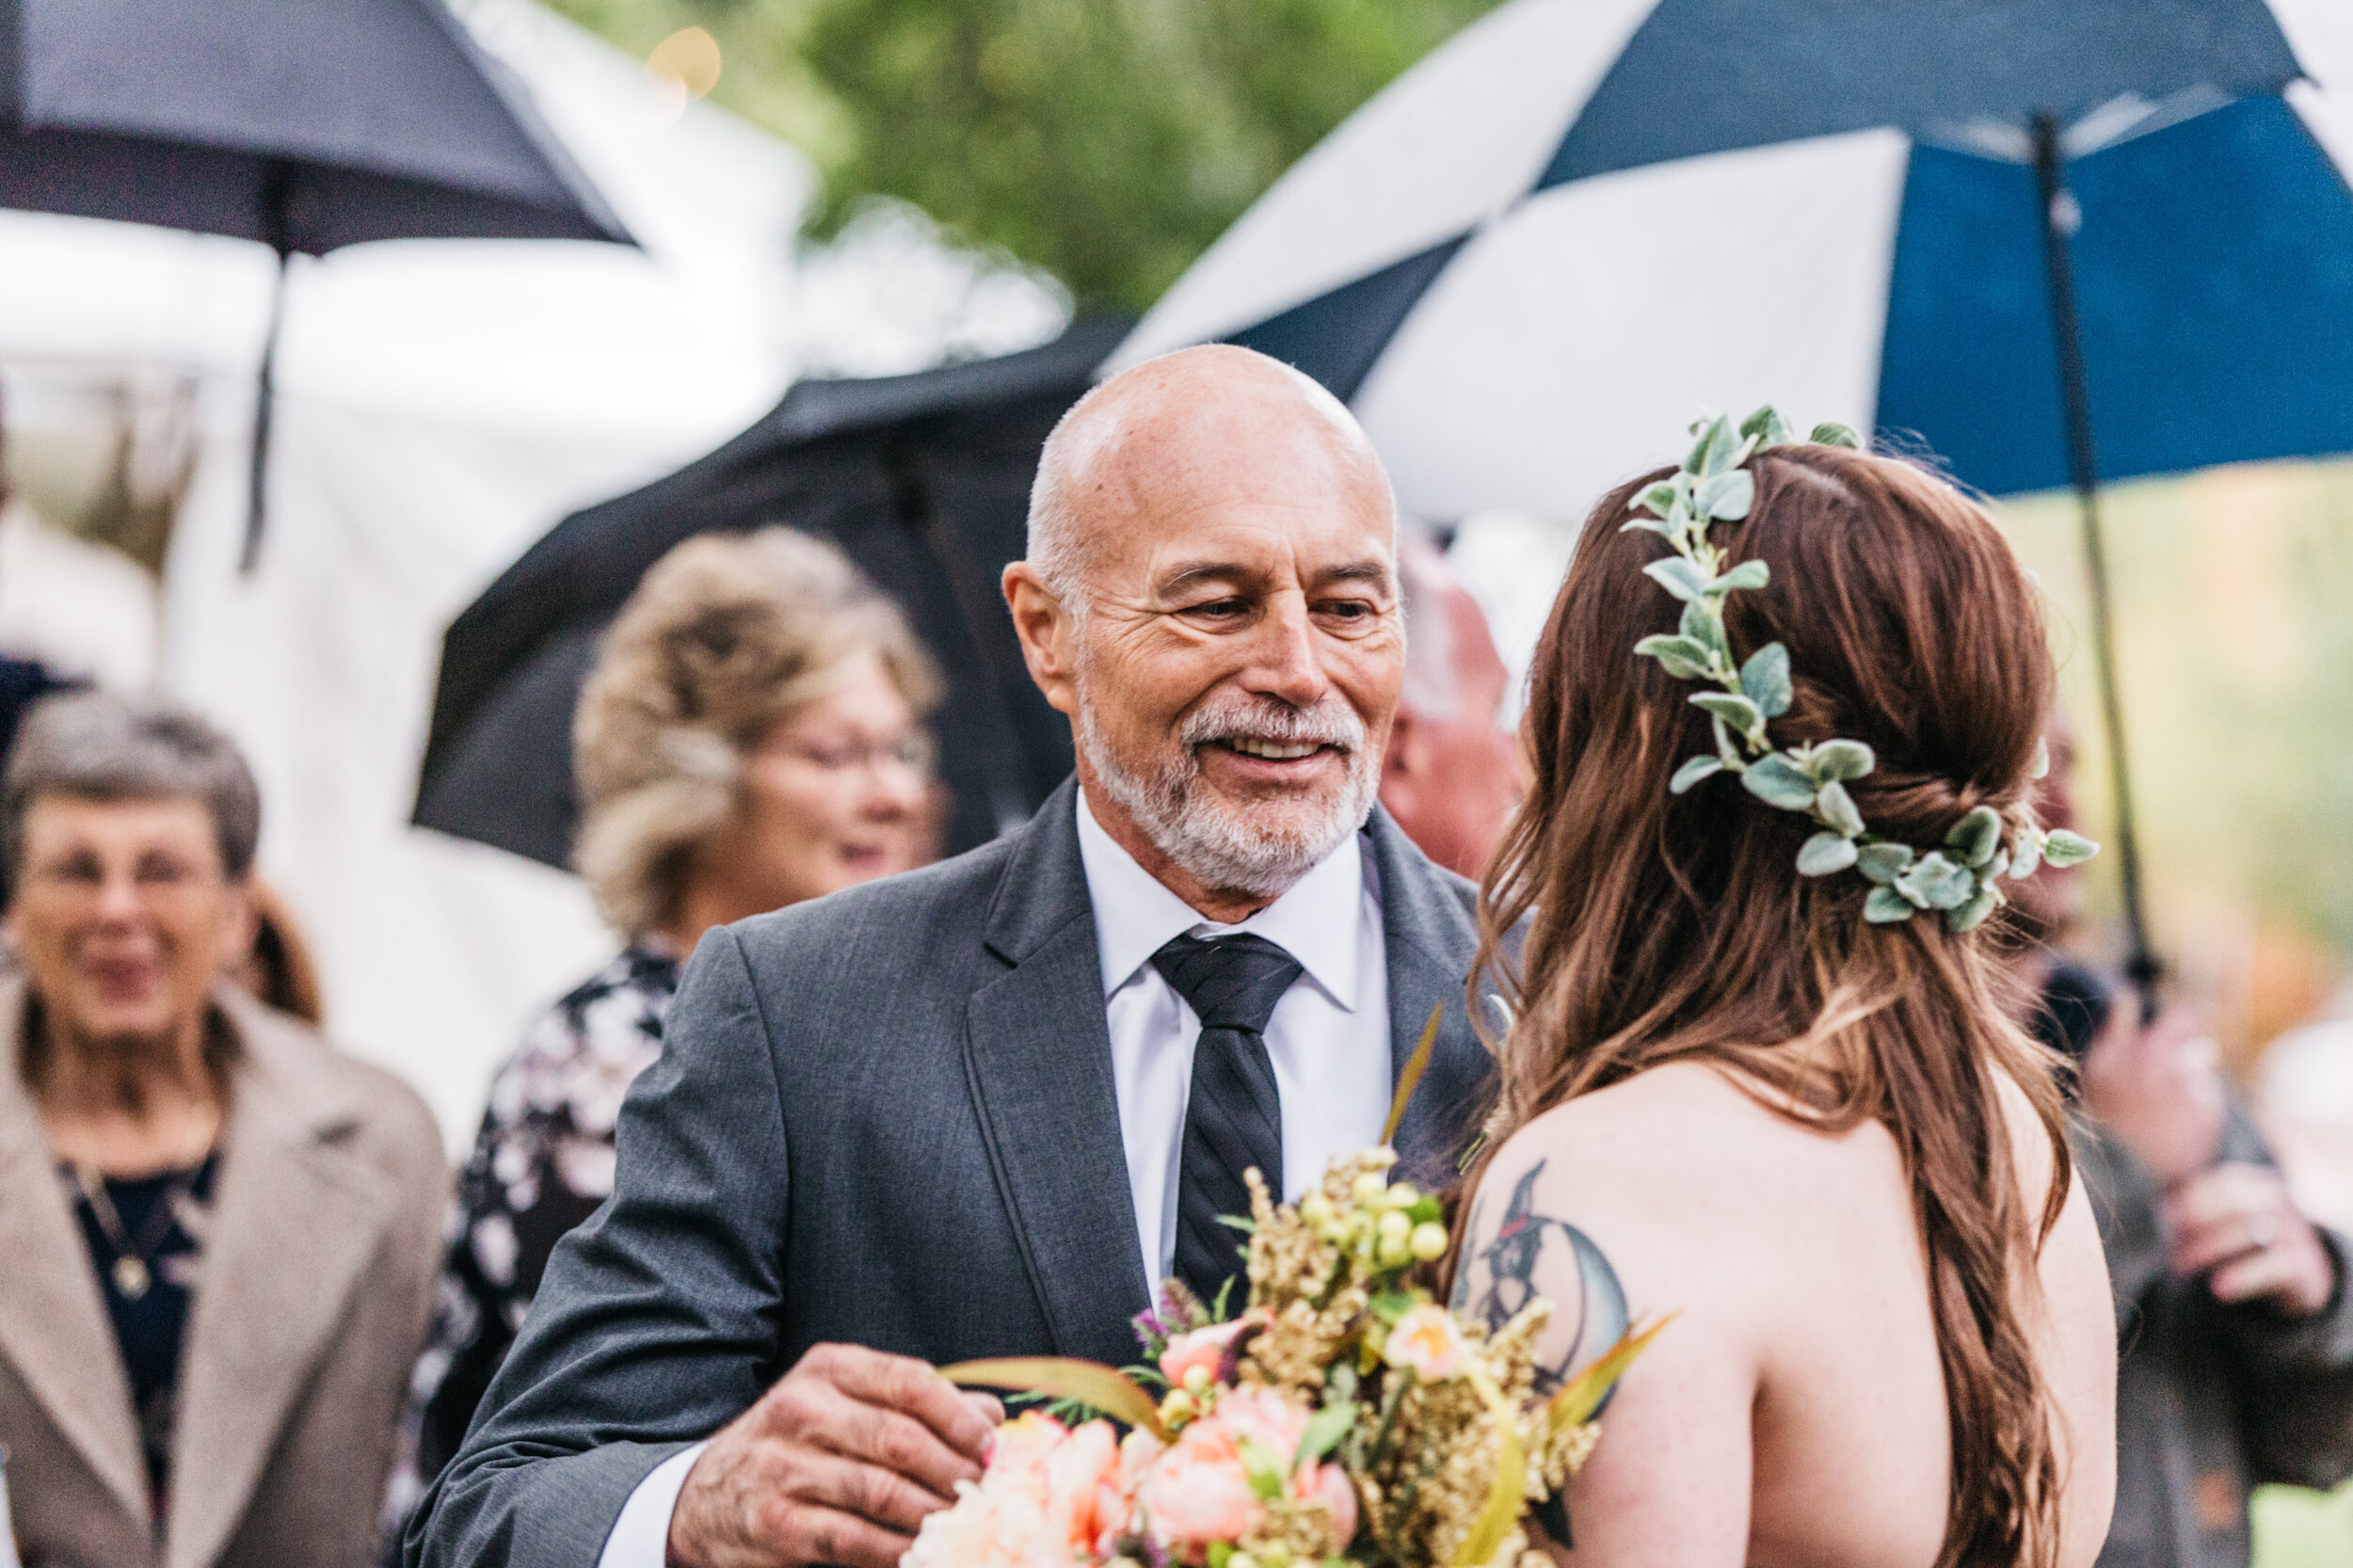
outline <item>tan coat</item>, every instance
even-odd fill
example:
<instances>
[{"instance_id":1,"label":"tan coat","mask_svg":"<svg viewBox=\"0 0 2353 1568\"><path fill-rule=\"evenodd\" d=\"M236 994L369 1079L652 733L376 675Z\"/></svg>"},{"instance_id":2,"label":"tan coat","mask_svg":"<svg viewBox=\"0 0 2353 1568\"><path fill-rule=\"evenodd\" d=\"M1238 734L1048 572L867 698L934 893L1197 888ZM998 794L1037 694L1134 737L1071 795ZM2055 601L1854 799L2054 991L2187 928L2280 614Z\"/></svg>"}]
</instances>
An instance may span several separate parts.
<instances>
[{"instance_id":1,"label":"tan coat","mask_svg":"<svg viewBox=\"0 0 2353 1568\"><path fill-rule=\"evenodd\" d=\"M439 1258L447 1168L437 1129L417 1096L388 1074L336 1054L298 1022L224 990L216 1000L240 1040L211 1223L182 1353L168 1529L157 1537L128 1384L94 1272L18 1070L24 1007L22 977L0 979L0 1437L17 1539L27 1568L366 1568L373 1563L397 1415L426 1324Z\"/></svg>"}]
</instances>

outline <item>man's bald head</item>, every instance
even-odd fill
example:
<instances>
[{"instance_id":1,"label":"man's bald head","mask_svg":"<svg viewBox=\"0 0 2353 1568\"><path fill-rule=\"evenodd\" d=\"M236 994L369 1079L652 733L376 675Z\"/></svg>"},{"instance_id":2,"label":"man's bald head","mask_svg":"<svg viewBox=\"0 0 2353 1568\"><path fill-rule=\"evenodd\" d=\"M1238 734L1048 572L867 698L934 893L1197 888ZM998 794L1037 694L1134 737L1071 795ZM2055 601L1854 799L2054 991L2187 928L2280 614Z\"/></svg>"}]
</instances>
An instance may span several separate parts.
<instances>
[{"instance_id":1,"label":"man's bald head","mask_svg":"<svg viewBox=\"0 0 2353 1568\"><path fill-rule=\"evenodd\" d=\"M1350 411L1320 383L1280 361L1248 348L1218 344L1177 350L1131 368L1089 392L1063 416L1045 444L1031 497L1026 557L1074 616L1085 615L1084 583L1106 536L1239 499L1275 504L1314 492L1374 508L1393 528L1396 509L1386 475L1367 437Z\"/></svg>"},{"instance_id":2,"label":"man's bald head","mask_svg":"<svg viewBox=\"0 0 2353 1568\"><path fill-rule=\"evenodd\" d=\"M1087 809L1141 865L1209 918L1233 921L1262 906L1347 840L1369 812L1402 675L1403 632L1397 601L1395 504L1377 457L1349 412L1310 378L1248 349L1206 346L1172 354L1129 370L1093 392L1066 415L1047 444L1032 500L1029 557L1006 567L1002 585L1029 670L1050 704L1071 717Z\"/></svg>"}]
</instances>

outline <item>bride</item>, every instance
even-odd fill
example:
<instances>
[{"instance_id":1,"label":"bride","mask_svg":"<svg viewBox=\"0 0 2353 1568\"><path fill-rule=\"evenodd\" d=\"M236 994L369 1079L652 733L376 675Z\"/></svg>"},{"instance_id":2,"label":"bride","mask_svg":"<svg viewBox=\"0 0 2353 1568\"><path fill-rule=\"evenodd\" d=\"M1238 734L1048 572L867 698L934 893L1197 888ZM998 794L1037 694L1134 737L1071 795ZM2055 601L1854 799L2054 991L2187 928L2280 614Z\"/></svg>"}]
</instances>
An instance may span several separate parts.
<instances>
[{"instance_id":1,"label":"bride","mask_svg":"<svg viewBox=\"0 0 2353 1568\"><path fill-rule=\"evenodd\" d=\"M2046 852L2027 808L2055 681L2034 585L1987 516L1946 485L1902 462L1786 437L1776 415L1759 410L1754 452L1720 421L1681 471L1648 476L1608 496L1589 522L1536 656L1527 724L1532 786L1488 882L1481 974L1513 1002L1498 1104L1469 1177L1458 1305L1498 1323L1535 1294L1559 1302L1544 1354L1556 1377L1590 1359L1633 1316L1672 1317L1604 1414L1605 1439L1547 1525L1561 1562L1692 1568L2079 1568L2098 1554L2113 1496L2114 1327L2106 1274L2087 1198L2072 1179L2051 1060L2004 1018L1992 961L2001 882ZM2054 833L2050 858L2089 855L2091 845Z\"/></svg>"}]
</instances>

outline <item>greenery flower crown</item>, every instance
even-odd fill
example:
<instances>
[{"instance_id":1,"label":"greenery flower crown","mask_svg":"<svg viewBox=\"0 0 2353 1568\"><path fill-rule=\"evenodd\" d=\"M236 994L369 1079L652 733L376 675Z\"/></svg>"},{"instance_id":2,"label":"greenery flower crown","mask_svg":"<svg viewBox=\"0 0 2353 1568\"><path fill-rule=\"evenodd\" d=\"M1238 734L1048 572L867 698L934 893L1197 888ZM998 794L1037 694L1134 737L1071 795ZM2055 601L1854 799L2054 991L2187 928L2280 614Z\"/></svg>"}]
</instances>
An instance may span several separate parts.
<instances>
[{"instance_id":1,"label":"greenery flower crown","mask_svg":"<svg viewBox=\"0 0 2353 1568\"><path fill-rule=\"evenodd\" d=\"M2006 901L1999 879L2024 880L2044 861L2057 868L2078 864L2098 853L2098 844L2068 830L2045 831L2028 820L2005 840L2005 818L1982 805L1960 818L1938 849L1923 850L1870 833L1845 785L1875 768L1874 751L1859 740L1830 739L1786 750L1771 744L1766 726L1792 705L1793 688L1788 653L1782 642L1769 643L1735 665L1722 610L1731 592L1769 586L1768 563L1753 558L1725 570L1726 553L1706 537L1711 522L1744 520L1754 503L1755 483L1744 466L1755 453L1799 440L1778 411L1767 405L1735 428L1723 415L1692 426L1696 441L1674 476L1643 488L1624 529L1661 535L1674 551L1643 570L1684 605L1678 632L1643 637L1634 648L1679 680L1710 681L1721 687L1688 698L1710 714L1717 752L1690 758L1675 772L1669 789L1678 796L1721 771L1737 774L1747 792L1772 807L1807 814L1820 828L1797 854L1798 872L1814 878L1856 868L1873 886L1864 908L1866 921L1893 924L1926 910L1941 911L1950 931L1965 933ZM1811 431L1812 443L1861 449L1858 433L1842 424L1822 424ZM2047 752L2038 749L2034 777L2047 773Z\"/></svg>"}]
</instances>

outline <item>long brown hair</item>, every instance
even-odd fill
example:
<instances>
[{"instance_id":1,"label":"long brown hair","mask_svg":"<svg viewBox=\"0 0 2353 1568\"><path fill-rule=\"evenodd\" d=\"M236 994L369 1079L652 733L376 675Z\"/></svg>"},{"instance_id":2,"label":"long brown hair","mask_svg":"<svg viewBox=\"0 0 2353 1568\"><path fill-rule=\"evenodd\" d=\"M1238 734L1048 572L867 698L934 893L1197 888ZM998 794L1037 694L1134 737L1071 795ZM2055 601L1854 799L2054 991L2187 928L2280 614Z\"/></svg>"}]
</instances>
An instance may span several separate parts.
<instances>
[{"instance_id":1,"label":"long brown hair","mask_svg":"<svg viewBox=\"0 0 2353 1568\"><path fill-rule=\"evenodd\" d=\"M1940 1568L2048 1567L2058 1543L2053 1421L2020 1305L2038 1288L2034 1256L2063 1207L2072 1175L2050 1059L2004 1016L1985 928L1955 936L1932 914L1887 926L1865 922L1863 876L1800 877L1794 862L1814 824L1750 797L1728 773L1674 797L1667 783L1682 760L1714 751L1706 716L1686 700L1694 688L1631 650L1642 635L1675 631L1676 603L1641 573L1663 551L1655 534L1621 531L1633 497L1657 472L1606 496L1588 523L1535 657L1529 703L1531 786L1487 878L1474 993L1497 990L1513 1003L1497 1103L1471 1187L1506 1136L1550 1107L1670 1061L1717 1063L1769 1108L1829 1133L1877 1120L1894 1136L1911 1179L1949 1409L1952 1480ZM1715 542L1771 568L1769 588L1733 594L1725 616L1737 659L1778 639L1790 652L1796 700L1771 731L1783 747L1838 736L1868 743L1879 765L1849 789L1872 832L1928 849L1980 804L2023 824L2055 680L2034 585L1987 516L1937 478L1893 459L1804 444L1753 457L1756 500L1745 522L1716 525ZM2021 1199L2001 1080L2025 1092L2050 1138L2055 1174L2039 1217Z\"/></svg>"}]
</instances>

